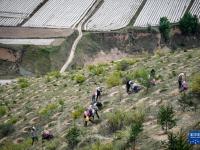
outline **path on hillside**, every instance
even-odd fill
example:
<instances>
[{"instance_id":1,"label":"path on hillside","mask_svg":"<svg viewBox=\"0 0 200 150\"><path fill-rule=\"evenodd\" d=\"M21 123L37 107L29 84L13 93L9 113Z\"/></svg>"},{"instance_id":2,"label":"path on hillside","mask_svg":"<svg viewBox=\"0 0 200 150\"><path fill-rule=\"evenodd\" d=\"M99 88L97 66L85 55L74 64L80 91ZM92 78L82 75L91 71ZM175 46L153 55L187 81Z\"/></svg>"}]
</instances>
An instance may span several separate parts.
<instances>
[{"instance_id":1,"label":"path on hillside","mask_svg":"<svg viewBox=\"0 0 200 150\"><path fill-rule=\"evenodd\" d=\"M74 57L75 51L78 44L81 39L83 34L82 31L82 27L85 22L91 15L95 10L101 1L102 0L97 0L91 8L83 18L78 25L77 28L79 34L77 38L75 40L72 46L70 54L67 60L63 66L60 71L60 73L62 73L67 69L69 65L72 61Z\"/></svg>"}]
</instances>

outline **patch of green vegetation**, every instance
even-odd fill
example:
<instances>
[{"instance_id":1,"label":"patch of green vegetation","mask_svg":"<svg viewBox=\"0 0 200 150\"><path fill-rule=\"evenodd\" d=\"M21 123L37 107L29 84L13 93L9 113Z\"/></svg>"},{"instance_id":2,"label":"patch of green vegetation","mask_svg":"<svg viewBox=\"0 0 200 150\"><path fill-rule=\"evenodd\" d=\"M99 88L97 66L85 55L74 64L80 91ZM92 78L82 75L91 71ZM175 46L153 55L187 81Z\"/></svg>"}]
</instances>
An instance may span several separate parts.
<instances>
[{"instance_id":1,"label":"patch of green vegetation","mask_svg":"<svg viewBox=\"0 0 200 150\"><path fill-rule=\"evenodd\" d=\"M18 79L18 83L19 87L23 89L29 87L30 84L27 79L23 78L19 78L21 79Z\"/></svg>"},{"instance_id":2,"label":"patch of green vegetation","mask_svg":"<svg viewBox=\"0 0 200 150\"><path fill-rule=\"evenodd\" d=\"M135 63L139 60L135 59L124 59L122 60L114 63L117 64L115 66L116 70L120 71L124 71L128 69L130 65L136 64Z\"/></svg>"},{"instance_id":3,"label":"patch of green vegetation","mask_svg":"<svg viewBox=\"0 0 200 150\"><path fill-rule=\"evenodd\" d=\"M183 17L180 19L179 24L180 30L181 30L183 34L193 34L197 33L199 26L200 28L198 18L195 14L194 17L190 12L186 12L188 13L185 13Z\"/></svg>"},{"instance_id":4,"label":"patch of green vegetation","mask_svg":"<svg viewBox=\"0 0 200 150\"><path fill-rule=\"evenodd\" d=\"M51 103L46 106L47 107L42 108L38 111L39 115L46 116L47 116L53 112L58 108L58 104L56 103Z\"/></svg>"},{"instance_id":5,"label":"patch of green vegetation","mask_svg":"<svg viewBox=\"0 0 200 150\"><path fill-rule=\"evenodd\" d=\"M118 131L116 130L120 130L126 126L128 126L135 122L142 122L144 121L145 113L141 110L137 110L129 112L121 111L122 110L118 110L108 115L108 123L107 121L108 126L108 130L112 132L112 133Z\"/></svg>"},{"instance_id":6,"label":"patch of green vegetation","mask_svg":"<svg viewBox=\"0 0 200 150\"><path fill-rule=\"evenodd\" d=\"M82 74L77 74L74 76L74 81L75 79L76 83L80 84L84 82L86 79L84 75Z\"/></svg>"},{"instance_id":7,"label":"patch of green vegetation","mask_svg":"<svg viewBox=\"0 0 200 150\"><path fill-rule=\"evenodd\" d=\"M81 135L81 131L80 130L77 126L74 126L70 128L67 133L65 137L68 143L70 149L71 147L72 149L79 143L80 139L79 139Z\"/></svg>"},{"instance_id":8,"label":"patch of green vegetation","mask_svg":"<svg viewBox=\"0 0 200 150\"><path fill-rule=\"evenodd\" d=\"M122 84L122 76L121 72L117 71L116 71L112 73L107 77L106 82L108 86L108 87L112 87L117 86L121 84Z\"/></svg>"},{"instance_id":9,"label":"patch of green vegetation","mask_svg":"<svg viewBox=\"0 0 200 150\"><path fill-rule=\"evenodd\" d=\"M169 128L170 129L173 128L176 124L176 119L174 119L175 112L174 111L172 106L168 105L166 106L161 106L160 108L157 116L158 124L160 124L163 130L165 130L165 132L167 132Z\"/></svg>"},{"instance_id":10,"label":"patch of green vegetation","mask_svg":"<svg viewBox=\"0 0 200 150\"><path fill-rule=\"evenodd\" d=\"M168 138L167 149L172 150L192 150L192 146L193 145L189 144L188 139L187 133L188 135L188 133L181 131L180 132L176 134L174 133L168 133Z\"/></svg>"},{"instance_id":11,"label":"patch of green vegetation","mask_svg":"<svg viewBox=\"0 0 200 150\"><path fill-rule=\"evenodd\" d=\"M74 111L72 113L72 118L75 120L79 118L83 113L84 112L84 108L82 106L78 105L77 104L74 108Z\"/></svg>"},{"instance_id":12,"label":"patch of green vegetation","mask_svg":"<svg viewBox=\"0 0 200 150\"><path fill-rule=\"evenodd\" d=\"M167 41L168 41L170 37L170 33L171 27L169 20L168 21L167 17L162 17L161 19L160 17L159 28L159 29L162 35L166 42Z\"/></svg>"},{"instance_id":13,"label":"patch of green vegetation","mask_svg":"<svg viewBox=\"0 0 200 150\"><path fill-rule=\"evenodd\" d=\"M105 67L102 65L89 65L88 68L89 72L93 75L97 75L97 76L101 74L104 74L105 72Z\"/></svg>"},{"instance_id":14,"label":"patch of green vegetation","mask_svg":"<svg viewBox=\"0 0 200 150\"><path fill-rule=\"evenodd\" d=\"M53 72L49 72L47 75L47 77L53 78L57 78L57 79L61 77L61 73L58 71L51 71Z\"/></svg>"},{"instance_id":15,"label":"patch of green vegetation","mask_svg":"<svg viewBox=\"0 0 200 150\"><path fill-rule=\"evenodd\" d=\"M0 145L0 149L3 150L26 150L30 148L32 144L31 145L32 141L29 137L29 139L27 139L21 143L18 144L14 144L14 143L8 141L3 143L3 144Z\"/></svg>"}]
</instances>

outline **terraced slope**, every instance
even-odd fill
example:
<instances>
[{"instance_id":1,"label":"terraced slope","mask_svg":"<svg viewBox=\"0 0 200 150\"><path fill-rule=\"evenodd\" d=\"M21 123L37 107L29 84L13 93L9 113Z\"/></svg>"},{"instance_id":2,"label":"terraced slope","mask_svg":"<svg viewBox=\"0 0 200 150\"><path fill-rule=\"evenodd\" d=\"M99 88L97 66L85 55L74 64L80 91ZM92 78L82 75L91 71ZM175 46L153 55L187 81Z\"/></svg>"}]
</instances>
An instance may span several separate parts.
<instances>
[{"instance_id":1,"label":"terraced slope","mask_svg":"<svg viewBox=\"0 0 200 150\"><path fill-rule=\"evenodd\" d=\"M184 52L183 51L171 53L161 51L154 56L136 56L128 60L132 62L126 71L121 71L122 75L130 72L134 72L138 69L145 68L148 70L154 68L157 75L161 77L156 86L151 88L148 93L143 90L136 94L127 95L125 91L124 85L115 86L111 88L107 86L106 82L107 78L111 73L116 71L116 63L103 64L104 71L98 76L93 74L86 68L67 72L61 76L52 73L45 77L33 78L27 78L29 84L28 88L22 84L23 82L0 87L0 104L8 109L0 119L1 124L10 122L14 126L15 130L0 140L1 143L4 143L4 146L0 145L3 150L9 150L5 147L23 146L32 150L49 149L53 147L56 149L67 149L67 143L65 137L67 130L74 125L71 114L75 106L82 106L86 108L89 105L93 89L98 85L103 86L103 95L101 100L104 105L100 113L100 119L96 119L95 124L89 124L88 127L83 127L83 122L82 118L76 120L75 123L82 131L82 135L79 139L80 141L77 149L93 149L91 145L98 141L107 144L112 143L115 145L116 141L123 143L129 132L129 125L116 134L104 132L108 124L107 120L109 115L116 110L128 111L130 112L142 106L147 112L142 133L141 133L137 142L137 149L148 150L163 149L161 141L167 141L167 135L162 132L161 128L157 123L156 115L160 106L166 104L171 104L175 111L175 116L177 120L177 126L170 130L175 132L182 128L187 130L192 128L200 122L200 110L199 103L190 106L180 103L180 95L177 88L177 74L183 71L187 72L187 79L190 85L191 74L199 72L200 56L200 49L195 49ZM42 144L41 141L31 147L30 142L30 138L28 133L29 129L34 124L39 131L46 129L52 130L56 137L51 141L47 141ZM82 84L77 84L75 79L78 74L82 74L87 78ZM16 146L10 143L18 143ZM119 150L119 145L116 145Z\"/></svg>"}]
</instances>

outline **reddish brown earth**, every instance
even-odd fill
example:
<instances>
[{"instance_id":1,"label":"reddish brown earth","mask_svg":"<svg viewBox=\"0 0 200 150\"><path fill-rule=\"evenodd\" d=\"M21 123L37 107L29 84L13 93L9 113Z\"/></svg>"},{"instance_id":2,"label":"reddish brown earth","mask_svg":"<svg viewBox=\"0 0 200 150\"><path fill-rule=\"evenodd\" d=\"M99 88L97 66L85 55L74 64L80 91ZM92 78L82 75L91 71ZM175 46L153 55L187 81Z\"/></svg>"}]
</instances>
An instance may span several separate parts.
<instances>
[{"instance_id":1,"label":"reddish brown earth","mask_svg":"<svg viewBox=\"0 0 200 150\"><path fill-rule=\"evenodd\" d=\"M15 53L12 51L8 49L2 48L0 48L0 60L6 60L11 62L15 62L20 58L20 54L19 53Z\"/></svg>"}]
</instances>

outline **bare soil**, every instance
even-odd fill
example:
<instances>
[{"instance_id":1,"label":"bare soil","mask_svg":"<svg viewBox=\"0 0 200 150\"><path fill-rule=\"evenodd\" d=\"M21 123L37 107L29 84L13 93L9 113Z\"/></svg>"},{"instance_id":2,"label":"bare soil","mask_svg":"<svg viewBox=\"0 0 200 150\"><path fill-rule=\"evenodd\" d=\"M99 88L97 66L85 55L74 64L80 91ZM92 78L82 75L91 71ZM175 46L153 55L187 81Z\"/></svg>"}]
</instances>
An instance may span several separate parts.
<instances>
[{"instance_id":1,"label":"bare soil","mask_svg":"<svg viewBox=\"0 0 200 150\"><path fill-rule=\"evenodd\" d=\"M12 38L16 39L27 38L51 38L66 37L70 36L73 32L73 29L69 28L65 29L58 29L36 28L18 27L0 27L0 38Z\"/></svg>"}]
</instances>

